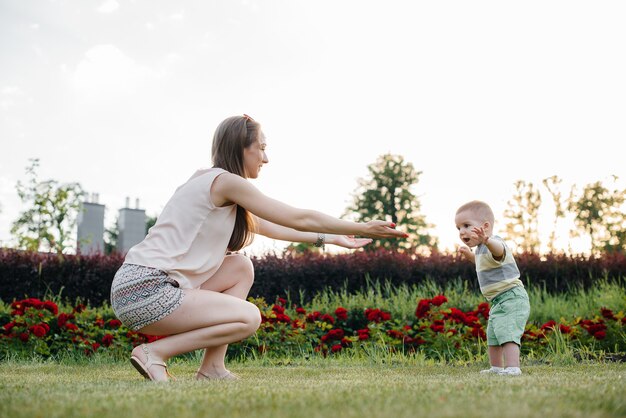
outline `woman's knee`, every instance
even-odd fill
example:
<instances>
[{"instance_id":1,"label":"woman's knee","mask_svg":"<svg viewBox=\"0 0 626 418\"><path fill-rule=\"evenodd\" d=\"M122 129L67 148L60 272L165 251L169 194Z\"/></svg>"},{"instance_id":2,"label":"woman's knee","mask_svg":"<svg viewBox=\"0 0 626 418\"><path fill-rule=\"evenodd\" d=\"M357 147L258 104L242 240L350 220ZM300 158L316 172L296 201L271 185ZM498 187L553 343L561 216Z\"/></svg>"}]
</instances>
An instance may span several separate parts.
<instances>
[{"instance_id":1,"label":"woman's knee","mask_svg":"<svg viewBox=\"0 0 626 418\"><path fill-rule=\"evenodd\" d=\"M245 282L251 286L254 281L254 267L252 262L249 257L241 254L234 254L229 256L231 259L231 263L233 263L233 267L236 271L235 273L238 278L240 278L239 282Z\"/></svg>"},{"instance_id":2,"label":"woman's knee","mask_svg":"<svg viewBox=\"0 0 626 418\"><path fill-rule=\"evenodd\" d=\"M259 308L255 305L249 302L245 302L246 309L244 315L244 322L247 328L250 333L250 335L254 333L259 327L261 323L261 316Z\"/></svg>"}]
</instances>

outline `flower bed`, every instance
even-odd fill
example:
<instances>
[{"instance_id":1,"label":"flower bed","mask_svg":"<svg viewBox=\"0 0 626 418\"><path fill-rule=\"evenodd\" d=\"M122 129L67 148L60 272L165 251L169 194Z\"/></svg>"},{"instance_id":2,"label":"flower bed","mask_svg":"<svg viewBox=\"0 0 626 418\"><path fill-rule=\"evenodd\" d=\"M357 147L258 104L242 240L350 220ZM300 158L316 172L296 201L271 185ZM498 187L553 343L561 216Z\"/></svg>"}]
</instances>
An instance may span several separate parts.
<instances>
[{"instance_id":1,"label":"flower bed","mask_svg":"<svg viewBox=\"0 0 626 418\"><path fill-rule=\"evenodd\" d=\"M261 310L262 324L255 335L243 341L229 346L229 355L244 357L253 355L290 356L306 353L318 353L323 356L354 350L383 348L394 352L423 353L427 358L442 359L454 358L461 352L471 355L479 354L482 344L477 343L485 338L486 325L489 313L489 303L481 303L473 310L465 311L449 306L446 295L438 295L432 298L417 301L414 315L409 318L396 317L393 313L373 307L348 310L340 306L331 312L312 311L300 306L288 306L286 299L278 298L274 304L268 304L262 299L251 299ZM128 330L113 315L111 309L90 309L80 304L63 313L53 301L30 298L11 303L9 310L0 314L0 359L11 355L30 357L33 353L45 357L71 352L86 355L107 351L123 357L136 345L162 338L150 336ZM594 317L551 320L542 324L528 323L523 339L522 351L540 353L550 350L556 338L577 347L595 351L626 352L625 316L623 311L615 312L603 306Z\"/></svg>"}]
</instances>

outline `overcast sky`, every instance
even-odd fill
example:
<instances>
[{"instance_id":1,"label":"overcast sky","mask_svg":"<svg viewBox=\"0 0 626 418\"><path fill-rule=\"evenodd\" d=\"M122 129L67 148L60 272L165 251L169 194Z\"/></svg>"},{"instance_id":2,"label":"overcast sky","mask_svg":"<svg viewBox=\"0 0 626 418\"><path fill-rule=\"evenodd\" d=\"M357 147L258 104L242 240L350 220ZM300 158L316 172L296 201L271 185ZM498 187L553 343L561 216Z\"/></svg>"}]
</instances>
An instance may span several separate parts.
<instances>
[{"instance_id":1,"label":"overcast sky","mask_svg":"<svg viewBox=\"0 0 626 418\"><path fill-rule=\"evenodd\" d=\"M158 214L176 187L200 167L209 167L211 138L216 125L227 116L247 113L263 124L270 161L255 184L265 193L295 206L317 209L337 217L343 213L368 165L387 152L399 154L423 173L414 191L443 248L453 248L458 241L453 221L456 206L474 198L489 201L499 219L518 179L540 184L542 179L557 174L566 185L583 185L616 175L626 181L623 146L626 135L626 1L433 1L165 1L143 0L67 1L0 0L0 242L11 244L9 229L22 208L14 186L22 178L30 157L41 159L40 178L80 183L87 192L99 194L107 209L106 224L110 227L128 195L151 215ZM257 240L253 252L275 248L270 240ZM549 234L551 219L546 218L541 233Z\"/></svg>"}]
</instances>

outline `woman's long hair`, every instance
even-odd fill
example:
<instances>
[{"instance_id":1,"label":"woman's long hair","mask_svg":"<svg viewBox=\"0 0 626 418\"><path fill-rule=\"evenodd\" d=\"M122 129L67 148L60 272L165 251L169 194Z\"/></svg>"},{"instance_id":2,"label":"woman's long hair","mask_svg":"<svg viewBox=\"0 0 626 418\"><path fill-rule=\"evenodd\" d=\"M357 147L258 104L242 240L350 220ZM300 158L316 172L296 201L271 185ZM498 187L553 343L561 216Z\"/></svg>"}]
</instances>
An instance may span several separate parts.
<instances>
[{"instance_id":1,"label":"woman's long hair","mask_svg":"<svg viewBox=\"0 0 626 418\"><path fill-rule=\"evenodd\" d=\"M244 166L243 157L244 150L256 141L260 132L260 125L248 116L234 116L226 119L217 127L213 138L212 151L213 166L223 169L247 179ZM235 226L228 245L228 251L237 251L248 245L253 241L256 225L252 216L245 208L237 205Z\"/></svg>"}]
</instances>

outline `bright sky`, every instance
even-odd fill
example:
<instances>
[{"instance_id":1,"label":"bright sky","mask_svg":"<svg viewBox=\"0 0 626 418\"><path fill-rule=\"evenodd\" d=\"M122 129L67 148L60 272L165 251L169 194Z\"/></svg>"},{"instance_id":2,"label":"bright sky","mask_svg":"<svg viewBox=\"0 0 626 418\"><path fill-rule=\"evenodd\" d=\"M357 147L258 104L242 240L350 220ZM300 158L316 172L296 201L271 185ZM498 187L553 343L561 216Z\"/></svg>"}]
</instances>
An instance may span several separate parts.
<instances>
[{"instance_id":1,"label":"bright sky","mask_svg":"<svg viewBox=\"0 0 626 418\"><path fill-rule=\"evenodd\" d=\"M540 185L542 179L556 174L568 185L583 185L616 175L626 180L622 143L626 137L626 3L622 1L431 1L332 1L322 0L168 1L140 0L70 1L0 0L0 242L11 244L10 227L22 209L14 187L32 156L41 158L40 177L77 182L107 205L106 225L112 225L127 196L156 216L175 189L198 168L210 166L210 140L217 123L230 115L247 113L260 122L267 137L269 162L255 183L264 193L295 206L315 209L337 216L342 214L367 166L383 153L401 154L423 173L414 191L420 198L424 212L443 248L453 248L458 240L453 220L457 205L476 198L490 202L499 219L519 178ZM261 238L251 251L283 248ZM551 219L547 218L541 233L549 234Z\"/></svg>"}]
</instances>

